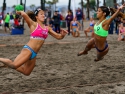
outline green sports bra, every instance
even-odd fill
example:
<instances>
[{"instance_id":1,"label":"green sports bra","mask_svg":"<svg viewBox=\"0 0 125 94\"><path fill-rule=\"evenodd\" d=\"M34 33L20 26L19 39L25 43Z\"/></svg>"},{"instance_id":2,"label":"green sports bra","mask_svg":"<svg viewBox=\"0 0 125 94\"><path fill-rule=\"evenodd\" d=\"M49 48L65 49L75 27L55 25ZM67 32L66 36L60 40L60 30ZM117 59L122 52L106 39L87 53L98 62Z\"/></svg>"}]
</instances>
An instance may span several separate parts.
<instances>
[{"instance_id":1,"label":"green sports bra","mask_svg":"<svg viewBox=\"0 0 125 94\"><path fill-rule=\"evenodd\" d=\"M102 23L107 19L104 20L98 25L95 24L94 27L94 33L98 35L103 37L107 37L108 35L108 31L103 29L102 27Z\"/></svg>"}]
</instances>

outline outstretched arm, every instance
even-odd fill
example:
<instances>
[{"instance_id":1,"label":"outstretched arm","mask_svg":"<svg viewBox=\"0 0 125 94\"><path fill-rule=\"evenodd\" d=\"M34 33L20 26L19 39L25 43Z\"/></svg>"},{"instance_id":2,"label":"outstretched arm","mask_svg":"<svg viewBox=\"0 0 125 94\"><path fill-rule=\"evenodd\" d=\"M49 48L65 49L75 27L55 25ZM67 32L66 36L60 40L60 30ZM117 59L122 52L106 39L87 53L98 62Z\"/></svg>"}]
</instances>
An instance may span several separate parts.
<instances>
[{"instance_id":1,"label":"outstretched arm","mask_svg":"<svg viewBox=\"0 0 125 94\"><path fill-rule=\"evenodd\" d=\"M61 30L60 34L59 34L52 30L52 28L48 27L49 29L49 34L55 38L58 39L63 39L68 32L66 30L62 29Z\"/></svg>"},{"instance_id":2,"label":"outstretched arm","mask_svg":"<svg viewBox=\"0 0 125 94\"><path fill-rule=\"evenodd\" d=\"M16 11L16 13L22 16L28 25L30 28L32 24L33 25L35 22L23 11Z\"/></svg>"},{"instance_id":3,"label":"outstretched arm","mask_svg":"<svg viewBox=\"0 0 125 94\"><path fill-rule=\"evenodd\" d=\"M115 18L116 17L120 14L119 13L121 10L122 9L125 7L125 4L121 5L113 15L107 20L107 24L109 24L110 26L110 24Z\"/></svg>"}]
</instances>

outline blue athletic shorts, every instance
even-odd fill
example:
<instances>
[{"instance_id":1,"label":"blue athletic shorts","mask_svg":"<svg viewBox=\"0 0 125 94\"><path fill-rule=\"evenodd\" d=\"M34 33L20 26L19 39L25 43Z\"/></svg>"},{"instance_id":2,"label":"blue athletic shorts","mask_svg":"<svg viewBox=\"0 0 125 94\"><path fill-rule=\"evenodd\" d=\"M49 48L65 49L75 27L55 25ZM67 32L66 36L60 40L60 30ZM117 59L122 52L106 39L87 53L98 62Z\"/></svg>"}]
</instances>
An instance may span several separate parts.
<instances>
[{"instance_id":1,"label":"blue athletic shorts","mask_svg":"<svg viewBox=\"0 0 125 94\"><path fill-rule=\"evenodd\" d=\"M73 32L76 32L76 28L73 28Z\"/></svg>"},{"instance_id":2,"label":"blue athletic shorts","mask_svg":"<svg viewBox=\"0 0 125 94\"><path fill-rule=\"evenodd\" d=\"M30 59L32 59L36 57L37 55L36 51L35 53L34 50L27 45L26 45L22 48L26 48L29 49L32 53Z\"/></svg>"}]
</instances>

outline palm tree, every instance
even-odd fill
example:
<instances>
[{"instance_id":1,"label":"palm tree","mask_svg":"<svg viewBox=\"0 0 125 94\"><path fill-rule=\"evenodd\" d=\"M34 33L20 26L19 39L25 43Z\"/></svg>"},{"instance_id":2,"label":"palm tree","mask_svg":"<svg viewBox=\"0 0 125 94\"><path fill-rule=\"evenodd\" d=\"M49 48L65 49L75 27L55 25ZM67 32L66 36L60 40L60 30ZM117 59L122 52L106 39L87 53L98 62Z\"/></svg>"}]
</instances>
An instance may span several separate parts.
<instances>
[{"instance_id":1,"label":"palm tree","mask_svg":"<svg viewBox=\"0 0 125 94\"><path fill-rule=\"evenodd\" d=\"M58 0L52 0L53 4L55 4L55 11L56 9L56 2L57 4Z\"/></svg>"},{"instance_id":2,"label":"palm tree","mask_svg":"<svg viewBox=\"0 0 125 94\"><path fill-rule=\"evenodd\" d=\"M97 10L99 6L99 0L97 0Z\"/></svg>"},{"instance_id":3,"label":"palm tree","mask_svg":"<svg viewBox=\"0 0 125 94\"><path fill-rule=\"evenodd\" d=\"M57 0L54 0L50 1L46 1L45 3L49 4L50 6L54 4L55 4L55 11L56 9L56 3L59 1Z\"/></svg>"},{"instance_id":4,"label":"palm tree","mask_svg":"<svg viewBox=\"0 0 125 94\"><path fill-rule=\"evenodd\" d=\"M24 2L24 12L26 9L26 0Z\"/></svg>"},{"instance_id":5,"label":"palm tree","mask_svg":"<svg viewBox=\"0 0 125 94\"><path fill-rule=\"evenodd\" d=\"M113 1L116 5L117 1L117 0L113 0Z\"/></svg>"},{"instance_id":6,"label":"palm tree","mask_svg":"<svg viewBox=\"0 0 125 94\"><path fill-rule=\"evenodd\" d=\"M83 0L81 0L81 6L83 15L84 15L83 6ZM83 29L83 20L82 22L82 31Z\"/></svg>"},{"instance_id":7,"label":"palm tree","mask_svg":"<svg viewBox=\"0 0 125 94\"><path fill-rule=\"evenodd\" d=\"M30 7L34 12L35 6L35 4L31 4Z\"/></svg>"},{"instance_id":8,"label":"palm tree","mask_svg":"<svg viewBox=\"0 0 125 94\"><path fill-rule=\"evenodd\" d=\"M3 12L6 8L6 0L3 0L3 10L2 8Z\"/></svg>"},{"instance_id":9,"label":"palm tree","mask_svg":"<svg viewBox=\"0 0 125 94\"><path fill-rule=\"evenodd\" d=\"M20 5L23 5L22 0L20 0Z\"/></svg>"},{"instance_id":10,"label":"palm tree","mask_svg":"<svg viewBox=\"0 0 125 94\"><path fill-rule=\"evenodd\" d=\"M103 0L103 5L106 6L106 2L107 1Z\"/></svg>"},{"instance_id":11,"label":"palm tree","mask_svg":"<svg viewBox=\"0 0 125 94\"><path fill-rule=\"evenodd\" d=\"M83 0L81 0L81 6L83 14L84 12L83 6L84 4Z\"/></svg>"},{"instance_id":12,"label":"palm tree","mask_svg":"<svg viewBox=\"0 0 125 94\"><path fill-rule=\"evenodd\" d=\"M71 10L71 0L69 0L68 6L68 10Z\"/></svg>"},{"instance_id":13,"label":"palm tree","mask_svg":"<svg viewBox=\"0 0 125 94\"><path fill-rule=\"evenodd\" d=\"M41 9L44 10L45 10L45 0L41 0Z\"/></svg>"},{"instance_id":14,"label":"palm tree","mask_svg":"<svg viewBox=\"0 0 125 94\"><path fill-rule=\"evenodd\" d=\"M4 18L4 10L6 10L6 0L3 0L3 4L2 11L2 15Z\"/></svg>"},{"instance_id":15,"label":"palm tree","mask_svg":"<svg viewBox=\"0 0 125 94\"><path fill-rule=\"evenodd\" d=\"M89 15L89 0L87 0L87 18L89 19L90 18Z\"/></svg>"},{"instance_id":16,"label":"palm tree","mask_svg":"<svg viewBox=\"0 0 125 94\"><path fill-rule=\"evenodd\" d=\"M124 0L122 0L122 4L124 4ZM122 11L124 14L124 9Z\"/></svg>"},{"instance_id":17,"label":"palm tree","mask_svg":"<svg viewBox=\"0 0 125 94\"><path fill-rule=\"evenodd\" d=\"M46 1L45 3L49 5L49 8L48 17L51 17L52 12L53 12L51 4L52 6L53 4L53 2L51 1ZM52 10L52 11L51 12L51 10Z\"/></svg>"},{"instance_id":18,"label":"palm tree","mask_svg":"<svg viewBox=\"0 0 125 94\"><path fill-rule=\"evenodd\" d=\"M47 1L44 3L48 4L50 9L51 9L51 5L55 4L51 1Z\"/></svg>"},{"instance_id":19,"label":"palm tree","mask_svg":"<svg viewBox=\"0 0 125 94\"><path fill-rule=\"evenodd\" d=\"M122 4L124 4L124 0L122 0Z\"/></svg>"},{"instance_id":20,"label":"palm tree","mask_svg":"<svg viewBox=\"0 0 125 94\"><path fill-rule=\"evenodd\" d=\"M13 5L12 8L15 8L16 5Z\"/></svg>"},{"instance_id":21,"label":"palm tree","mask_svg":"<svg viewBox=\"0 0 125 94\"><path fill-rule=\"evenodd\" d=\"M115 0L113 0L114 6L116 9L117 7L117 1Z\"/></svg>"}]
</instances>

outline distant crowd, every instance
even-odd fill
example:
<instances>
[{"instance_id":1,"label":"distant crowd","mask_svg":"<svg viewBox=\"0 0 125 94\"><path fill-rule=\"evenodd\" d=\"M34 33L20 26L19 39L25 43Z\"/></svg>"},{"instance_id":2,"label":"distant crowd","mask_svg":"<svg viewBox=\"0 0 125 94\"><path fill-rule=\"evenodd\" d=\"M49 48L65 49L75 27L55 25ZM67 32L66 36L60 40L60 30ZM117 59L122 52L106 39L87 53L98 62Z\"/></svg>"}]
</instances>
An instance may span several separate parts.
<instances>
[{"instance_id":1,"label":"distant crowd","mask_svg":"<svg viewBox=\"0 0 125 94\"><path fill-rule=\"evenodd\" d=\"M19 15L11 13L7 13L4 17L1 12L0 14L0 24L1 30L4 26L4 30L6 32L4 33L11 32L11 29L14 28L18 28L22 27L22 20L23 20ZM10 31L7 31L8 30Z\"/></svg>"},{"instance_id":2,"label":"distant crowd","mask_svg":"<svg viewBox=\"0 0 125 94\"><path fill-rule=\"evenodd\" d=\"M79 32L80 30L84 31L85 36L88 37L88 33L91 33L91 37L93 37L94 32L92 31L94 31L94 27L95 23L93 16L90 16L89 22L89 26L87 27L84 27L84 24L85 17L83 11L79 8L77 8L75 16L72 11L73 10L68 10L66 16L64 17L59 11L55 11L53 16L51 16L50 11L46 13L45 14L46 18L45 19L45 25L47 25L51 27L55 32L60 33L61 28L67 28L68 34L68 35L72 35L74 37L78 37L80 36L80 32ZM17 14L11 13L7 13L4 17L1 12L0 15L0 28L3 29L4 29L5 33L9 32L7 31L8 29L11 33L11 29L16 28L22 28L23 26L23 21L22 17ZM125 40L125 32L124 34L125 30L125 19L119 18L121 17L116 17L112 22L110 25L109 32L109 34L111 34L115 33L119 35L118 38L119 42L121 40ZM118 8L118 4L116 4L115 6L116 10ZM111 13L107 18L108 20L111 16ZM83 30L83 26L84 28Z\"/></svg>"},{"instance_id":3,"label":"distant crowd","mask_svg":"<svg viewBox=\"0 0 125 94\"><path fill-rule=\"evenodd\" d=\"M79 30L82 30L83 21L84 19L84 15L81 9L79 7L76 11L75 18L72 11L73 10L68 10L66 16L67 17L62 16L62 15L59 11L55 11L53 16L51 18L50 16L46 17L45 24L50 26L51 27L52 27L55 32L60 33L60 27L66 28L67 27L68 28L67 32L68 30L68 35L72 34L74 38L75 37L81 36L80 35ZM65 25L68 25L66 27L62 27ZM65 20L66 23L64 23Z\"/></svg>"}]
</instances>

